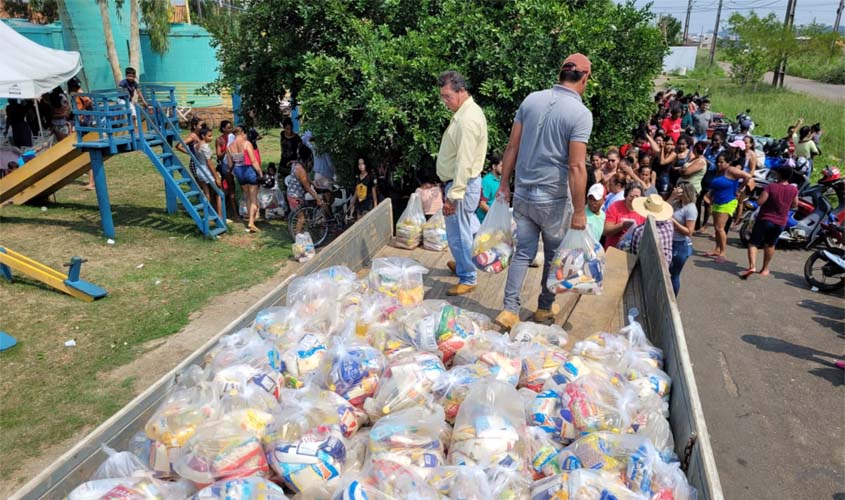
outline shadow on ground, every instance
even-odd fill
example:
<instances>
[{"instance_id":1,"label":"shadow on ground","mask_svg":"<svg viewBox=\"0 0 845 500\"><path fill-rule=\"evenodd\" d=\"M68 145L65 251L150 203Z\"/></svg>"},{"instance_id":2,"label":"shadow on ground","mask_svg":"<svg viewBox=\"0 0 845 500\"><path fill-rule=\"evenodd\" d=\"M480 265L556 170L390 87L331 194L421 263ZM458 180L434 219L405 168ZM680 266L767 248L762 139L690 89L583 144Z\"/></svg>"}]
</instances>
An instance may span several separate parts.
<instances>
[{"instance_id":1,"label":"shadow on ground","mask_svg":"<svg viewBox=\"0 0 845 500\"><path fill-rule=\"evenodd\" d=\"M809 373L825 379L837 387L845 384L845 372L834 364L841 355L822 351L793 343L773 337L754 335L742 335L742 340L764 351L786 354L799 359L814 362L824 366L810 369Z\"/></svg>"}]
</instances>

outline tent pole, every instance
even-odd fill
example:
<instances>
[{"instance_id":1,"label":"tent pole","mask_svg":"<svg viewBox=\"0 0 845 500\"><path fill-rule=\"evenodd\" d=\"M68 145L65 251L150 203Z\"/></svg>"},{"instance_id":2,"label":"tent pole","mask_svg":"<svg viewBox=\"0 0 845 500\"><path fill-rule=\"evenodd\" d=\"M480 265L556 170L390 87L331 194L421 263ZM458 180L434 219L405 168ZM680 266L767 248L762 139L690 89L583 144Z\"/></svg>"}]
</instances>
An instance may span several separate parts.
<instances>
[{"instance_id":1,"label":"tent pole","mask_svg":"<svg viewBox=\"0 0 845 500\"><path fill-rule=\"evenodd\" d=\"M37 117L39 128L39 140L43 135L43 131L39 108L38 103L38 98L33 99Z\"/></svg>"}]
</instances>

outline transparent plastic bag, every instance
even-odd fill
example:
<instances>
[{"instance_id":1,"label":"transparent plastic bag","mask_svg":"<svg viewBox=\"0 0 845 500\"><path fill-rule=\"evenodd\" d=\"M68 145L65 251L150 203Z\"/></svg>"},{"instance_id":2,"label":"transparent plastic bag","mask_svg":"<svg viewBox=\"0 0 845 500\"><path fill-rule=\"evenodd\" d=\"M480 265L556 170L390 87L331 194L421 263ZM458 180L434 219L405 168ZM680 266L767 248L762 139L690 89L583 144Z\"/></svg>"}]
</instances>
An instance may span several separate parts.
<instances>
[{"instance_id":1,"label":"transparent plastic bag","mask_svg":"<svg viewBox=\"0 0 845 500\"><path fill-rule=\"evenodd\" d=\"M283 384L282 374L266 365L263 370L246 364L236 364L224 368L216 372L212 381L218 388L221 397L231 397L236 396L251 402L250 406L265 409L272 407L278 397L280 388Z\"/></svg>"},{"instance_id":2,"label":"transparent plastic bag","mask_svg":"<svg viewBox=\"0 0 845 500\"><path fill-rule=\"evenodd\" d=\"M164 498L170 498L166 482L157 480L148 476L113 478L86 481L75 488L67 495L66 500L100 500L106 498L130 498L134 500L160 500Z\"/></svg>"},{"instance_id":3,"label":"transparent plastic bag","mask_svg":"<svg viewBox=\"0 0 845 500\"><path fill-rule=\"evenodd\" d=\"M445 418L448 422L453 423L471 385L477 382L487 379L494 379L489 367L481 363L454 366L438 378L433 385L432 389L436 402L442 406L445 412Z\"/></svg>"},{"instance_id":4,"label":"transparent plastic bag","mask_svg":"<svg viewBox=\"0 0 845 500\"><path fill-rule=\"evenodd\" d=\"M336 491L333 500L444 500L437 490L431 486L411 468L389 460L371 460L361 473L351 475L345 478L343 486Z\"/></svg>"},{"instance_id":5,"label":"transparent plastic bag","mask_svg":"<svg viewBox=\"0 0 845 500\"><path fill-rule=\"evenodd\" d=\"M423 224L423 247L427 250L441 252L448 249L448 244L446 232L445 218L441 209L436 212L428 221Z\"/></svg>"},{"instance_id":6,"label":"transparent plastic bag","mask_svg":"<svg viewBox=\"0 0 845 500\"><path fill-rule=\"evenodd\" d=\"M394 359L390 362L383 374L375 394L364 402L364 408L370 418L374 422L380 418L393 412L416 406L429 407L433 405L432 387L436 380L446 371L442 362L436 355L426 352L411 352Z\"/></svg>"},{"instance_id":7,"label":"transparent plastic bag","mask_svg":"<svg viewBox=\"0 0 845 500\"><path fill-rule=\"evenodd\" d=\"M200 488L223 479L254 475L269 477L269 469L261 442L255 434L243 428L232 420L222 419L207 422L198 427L195 433L184 447L182 455L174 462L174 469L181 477L193 482Z\"/></svg>"},{"instance_id":8,"label":"transparent plastic bag","mask_svg":"<svg viewBox=\"0 0 845 500\"><path fill-rule=\"evenodd\" d=\"M285 335L299 322L299 318L294 308L290 307L271 307L257 312L253 325L254 332L265 339L275 341L281 340L286 341Z\"/></svg>"},{"instance_id":9,"label":"transparent plastic bag","mask_svg":"<svg viewBox=\"0 0 845 500\"><path fill-rule=\"evenodd\" d=\"M403 324L406 335L419 350L437 353L448 366L456 352L462 348L467 340L480 332L479 326L461 309L448 303L438 304L424 304L414 308L406 308L397 313L397 320ZM430 307L435 305L436 309L432 312Z\"/></svg>"},{"instance_id":10,"label":"transparent plastic bag","mask_svg":"<svg viewBox=\"0 0 845 500\"><path fill-rule=\"evenodd\" d=\"M295 235L295 240L292 246L293 257L299 262L302 263L306 262L313 258L316 254L315 246L309 233L304 232Z\"/></svg>"},{"instance_id":11,"label":"transparent plastic bag","mask_svg":"<svg viewBox=\"0 0 845 500\"><path fill-rule=\"evenodd\" d=\"M289 500L280 487L265 478L256 476L250 477L230 479L216 482L202 489L193 496L191 500Z\"/></svg>"},{"instance_id":12,"label":"transparent plastic bag","mask_svg":"<svg viewBox=\"0 0 845 500\"><path fill-rule=\"evenodd\" d=\"M401 306L396 298L390 297L377 293L369 293L362 296L361 300L355 313L355 332L361 338L367 338L371 326L389 321L392 316Z\"/></svg>"},{"instance_id":13,"label":"transparent plastic bag","mask_svg":"<svg viewBox=\"0 0 845 500\"><path fill-rule=\"evenodd\" d=\"M462 365L478 363L487 366L494 378L508 383L515 386L518 382L521 371L521 360L519 346L512 343L507 337L496 332L486 331L466 339L465 345L455 354L454 365Z\"/></svg>"},{"instance_id":14,"label":"transparent plastic bag","mask_svg":"<svg viewBox=\"0 0 845 500\"><path fill-rule=\"evenodd\" d=\"M544 386L540 392L536 393L527 411L528 424L544 432L552 439L566 445L577 437L577 432L573 423L571 413L563 406L561 398L564 386L555 384L551 379Z\"/></svg>"},{"instance_id":15,"label":"transparent plastic bag","mask_svg":"<svg viewBox=\"0 0 845 500\"><path fill-rule=\"evenodd\" d=\"M490 486L488 478L483 468L475 466L441 466L432 470L428 478L427 482L441 494L444 498L464 500L490 500L495 498Z\"/></svg>"},{"instance_id":16,"label":"transparent plastic bag","mask_svg":"<svg viewBox=\"0 0 845 500\"><path fill-rule=\"evenodd\" d=\"M411 341L405 334L404 330L401 325L393 321L389 321L384 323L371 324L368 330L369 341L373 346L381 351L389 362L396 358L409 353L415 352L416 349Z\"/></svg>"},{"instance_id":17,"label":"transparent plastic bag","mask_svg":"<svg viewBox=\"0 0 845 500\"><path fill-rule=\"evenodd\" d=\"M507 268L510 263L514 250L513 233L511 229L511 217L509 209L506 203L500 201L493 204L475 236L472 247L472 261L478 269L492 273L498 273Z\"/></svg>"},{"instance_id":18,"label":"transparent plastic bag","mask_svg":"<svg viewBox=\"0 0 845 500\"><path fill-rule=\"evenodd\" d=\"M550 292L558 294L569 292L588 295L601 294L604 275L606 268L605 252L599 243L594 241L588 230L569 230L564 237L553 258L545 286Z\"/></svg>"},{"instance_id":19,"label":"transparent plastic bag","mask_svg":"<svg viewBox=\"0 0 845 500\"><path fill-rule=\"evenodd\" d=\"M562 405L571 413L573 423L577 431L581 433L587 433L599 431L608 431L622 433L637 431L632 426L640 412L641 406L636 389L616 377L610 380L594 375L587 375L565 385L561 397Z\"/></svg>"},{"instance_id":20,"label":"transparent plastic bag","mask_svg":"<svg viewBox=\"0 0 845 500\"><path fill-rule=\"evenodd\" d=\"M423 301L424 292L423 275L428 273L428 269L412 259L400 257L374 259L369 276L370 286L373 290L398 300L402 306L417 304Z\"/></svg>"},{"instance_id":21,"label":"transparent plastic bag","mask_svg":"<svg viewBox=\"0 0 845 500\"><path fill-rule=\"evenodd\" d=\"M218 396L210 386L204 385L187 388L178 388L170 394L145 425L145 432L150 439L160 442L169 449L183 446L194 434L198 426L218 415Z\"/></svg>"},{"instance_id":22,"label":"transparent plastic bag","mask_svg":"<svg viewBox=\"0 0 845 500\"><path fill-rule=\"evenodd\" d=\"M365 400L374 395L381 376L386 367L386 360L381 352L356 336L354 323L350 321L343 333L332 338L331 344L324 358L325 370L323 380L325 387L338 394L358 408L362 408Z\"/></svg>"},{"instance_id":23,"label":"transparent plastic bag","mask_svg":"<svg viewBox=\"0 0 845 500\"><path fill-rule=\"evenodd\" d=\"M553 346L562 348L566 346L568 341L568 334L564 329L557 325L545 325L528 321L518 323L511 328L510 335L514 342L533 343L549 346Z\"/></svg>"},{"instance_id":24,"label":"transparent plastic bag","mask_svg":"<svg viewBox=\"0 0 845 500\"><path fill-rule=\"evenodd\" d=\"M542 428L530 426L526 428L525 443L529 468L532 475L532 479L537 480L560 473L561 469L556 459L561 448L560 443L554 440Z\"/></svg>"},{"instance_id":25,"label":"transparent plastic bag","mask_svg":"<svg viewBox=\"0 0 845 500\"><path fill-rule=\"evenodd\" d=\"M602 500L612 498L618 500L648 500L647 496L633 492L620 480L618 476L601 470L579 469L570 472L568 480L569 498L575 500Z\"/></svg>"},{"instance_id":26,"label":"transparent plastic bag","mask_svg":"<svg viewBox=\"0 0 845 500\"><path fill-rule=\"evenodd\" d=\"M419 197L416 193L412 193L410 197L407 205L396 224L396 234L393 243L397 248L413 249L419 246L422 240L423 225L426 221L421 201Z\"/></svg>"},{"instance_id":27,"label":"transparent plastic bag","mask_svg":"<svg viewBox=\"0 0 845 500\"><path fill-rule=\"evenodd\" d=\"M107 458L97 469L91 477L90 480L109 479L115 479L135 476L139 474L152 474L149 469L137 456L130 452L126 451L119 452L105 445L101 445L101 450L106 454Z\"/></svg>"},{"instance_id":28,"label":"transparent plastic bag","mask_svg":"<svg viewBox=\"0 0 845 500\"><path fill-rule=\"evenodd\" d=\"M491 381L488 383L476 384L471 387L457 415L448 457L449 465L478 465L485 468L499 465L524 470L524 445L520 437L526 425L525 413L521 398L514 387L502 381Z\"/></svg>"},{"instance_id":29,"label":"transparent plastic bag","mask_svg":"<svg viewBox=\"0 0 845 500\"><path fill-rule=\"evenodd\" d=\"M306 384L312 377L316 376L319 368L323 362L327 349L326 342L322 336L306 333L281 353L281 370L285 387L294 389L299 388Z\"/></svg>"},{"instance_id":30,"label":"transparent plastic bag","mask_svg":"<svg viewBox=\"0 0 845 500\"><path fill-rule=\"evenodd\" d=\"M419 407L410 408L392 413L379 420L370 430L369 452L371 460L389 460L414 469L421 477L427 477L432 469L445 464L445 446L442 439L447 427L442 408L435 406L433 411Z\"/></svg>"},{"instance_id":31,"label":"transparent plastic bag","mask_svg":"<svg viewBox=\"0 0 845 500\"><path fill-rule=\"evenodd\" d=\"M530 491L532 482L531 475L512 466L496 466L494 467L488 467L486 471L492 494L492 498L496 500L529 500Z\"/></svg>"},{"instance_id":32,"label":"transparent plastic bag","mask_svg":"<svg viewBox=\"0 0 845 500\"><path fill-rule=\"evenodd\" d=\"M530 389L539 392L548 379L552 377L567 360L567 354L563 349L552 346L545 346L538 344L528 343L521 346L520 357L522 360L522 369L518 386Z\"/></svg>"}]
</instances>

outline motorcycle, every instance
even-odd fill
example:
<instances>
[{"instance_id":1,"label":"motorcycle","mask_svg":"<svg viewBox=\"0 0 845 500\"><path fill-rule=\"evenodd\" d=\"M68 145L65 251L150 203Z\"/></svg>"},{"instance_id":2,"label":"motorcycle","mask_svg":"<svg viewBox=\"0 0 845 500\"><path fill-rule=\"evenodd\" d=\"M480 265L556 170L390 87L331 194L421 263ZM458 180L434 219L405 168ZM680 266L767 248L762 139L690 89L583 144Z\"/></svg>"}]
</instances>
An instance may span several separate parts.
<instances>
[{"instance_id":1,"label":"motorcycle","mask_svg":"<svg viewBox=\"0 0 845 500\"><path fill-rule=\"evenodd\" d=\"M837 178L826 182L820 181L817 185L807 188L803 194L799 194L798 207L794 210L790 210L787 225L777 241L783 244L799 245L804 248L810 248L820 241L825 235L822 230L822 223L835 224L845 219L845 179ZM747 200L745 206L746 211L740 226L739 235L743 246L747 246L759 211L759 207L755 200ZM827 196L830 190L834 190L838 202L835 210Z\"/></svg>"},{"instance_id":2,"label":"motorcycle","mask_svg":"<svg viewBox=\"0 0 845 500\"><path fill-rule=\"evenodd\" d=\"M826 240L834 240L838 245L818 249L809 256L804 266L804 276L809 285L823 292L832 292L845 288L845 232L842 225L823 224L823 230L829 234Z\"/></svg>"}]
</instances>

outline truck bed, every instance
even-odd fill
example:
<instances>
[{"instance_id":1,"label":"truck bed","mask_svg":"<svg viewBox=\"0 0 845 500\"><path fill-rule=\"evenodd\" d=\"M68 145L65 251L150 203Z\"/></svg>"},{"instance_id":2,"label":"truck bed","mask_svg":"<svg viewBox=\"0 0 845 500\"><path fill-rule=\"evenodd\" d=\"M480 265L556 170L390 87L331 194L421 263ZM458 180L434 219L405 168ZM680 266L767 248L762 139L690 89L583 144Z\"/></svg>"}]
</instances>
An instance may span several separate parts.
<instances>
[{"instance_id":1,"label":"truck bed","mask_svg":"<svg viewBox=\"0 0 845 500\"><path fill-rule=\"evenodd\" d=\"M631 307L636 307L640 313L639 319L654 344L664 350L666 361L665 370L672 379L669 422L675 439L675 451L683 461L688 461L687 475L691 484L699 491L699 500L722 500L723 496L677 307L656 237L654 222L649 220L638 258L614 250L608 251L608 267L604 284L604 294L600 296L563 295L556 298L562 309L556 322L566 328L572 342L598 331L616 331L623 323L623 317ZM11 499L64 498L74 487L87 480L105 458L99 448L102 443L116 449L126 449L128 442L144 425L187 367L200 362L221 337L250 325L258 311L285 302L287 285L297 276L292 275L212 338L208 342L92 432L14 494ZM445 290L456 282L445 266L451 253L427 251L421 248L410 251L388 246L393 230L392 208L389 201L381 204L318 253L316 257L300 269L300 276L334 265L345 265L356 271L364 269L377 257L404 256L416 259L430 270L424 281L427 299L446 299ZM454 304L495 318L501 308L506 273L492 274L480 273L478 289L463 297L447 297ZM539 293L541 268L529 268L523 290L522 319L529 319Z\"/></svg>"}]
</instances>

